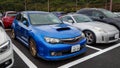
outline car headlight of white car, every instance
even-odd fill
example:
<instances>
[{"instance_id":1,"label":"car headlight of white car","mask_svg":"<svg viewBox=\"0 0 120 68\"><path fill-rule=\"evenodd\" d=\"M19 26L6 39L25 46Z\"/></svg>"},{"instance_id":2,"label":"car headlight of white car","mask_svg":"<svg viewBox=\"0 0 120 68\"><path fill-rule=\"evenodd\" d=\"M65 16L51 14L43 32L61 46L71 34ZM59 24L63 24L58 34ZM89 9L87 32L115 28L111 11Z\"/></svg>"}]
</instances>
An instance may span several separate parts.
<instances>
[{"instance_id":1,"label":"car headlight of white car","mask_svg":"<svg viewBox=\"0 0 120 68\"><path fill-rule=\"evenodd\" d=\"M56 44L56 43L60 43L60 39L51 38L49 37L45 37L45 41L49 43Z\"/></svg>"},{"instance_id":2,"label":"car headlight of white car","mask_svg":"<svg viewBox=\"0 0 120 68\"><path fill-rule=\"evenodd\" d=\"M100 32L102 32L106 33L107 32L102 29L97 27L94 27L94 29Z\"/></svg>"},{"instance_id":3,"label":"car headlight of white car","mask_svg":"<svg viewBox=\"0 0 120 68\"><path fill-rule=\"evenodd\" d=\"M10 41L9 40L0 45L0 53L2 53L6 51L10 48Z\"/></svg>"}]
</instances>

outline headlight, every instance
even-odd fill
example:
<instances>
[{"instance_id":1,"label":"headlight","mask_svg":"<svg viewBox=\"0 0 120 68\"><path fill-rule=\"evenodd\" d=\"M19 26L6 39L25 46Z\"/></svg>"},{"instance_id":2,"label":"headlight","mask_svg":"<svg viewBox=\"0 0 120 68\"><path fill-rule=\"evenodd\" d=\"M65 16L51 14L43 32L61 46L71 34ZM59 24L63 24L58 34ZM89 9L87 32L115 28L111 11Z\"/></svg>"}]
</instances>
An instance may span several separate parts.
<instances>
[{"instance_id":1,"label":"headlight","mask_svg":"<svg viewBox=\"0 0 120 68\"><path fill-rule=\"evenodd\" d=\"M102 28L94 27L94 29L100 32L102 32L106 33L107 32L101 29Z\"/></svg>"},{"instance_id":2,"label":"headlight","mask_svg":"<svg viewBox=\"0 0 120 68\"><path fill-rule=\"evenodd\" d=\"M45 37L45 41L49 43L56 44L56 43L60 43L60 40L58 39L47 37Z\"/></svg>"},{"instance_id":3,"label":"headlight","mask_svg":"<svg viewBox=\"0 0 120 68\"><path fill-rule=\"evenodd\" d=\"M0 53L4 52L8 49L10 48L10 41L8 41L4 42L4 43L0 45Z\"/></svg>"}]
</instances>

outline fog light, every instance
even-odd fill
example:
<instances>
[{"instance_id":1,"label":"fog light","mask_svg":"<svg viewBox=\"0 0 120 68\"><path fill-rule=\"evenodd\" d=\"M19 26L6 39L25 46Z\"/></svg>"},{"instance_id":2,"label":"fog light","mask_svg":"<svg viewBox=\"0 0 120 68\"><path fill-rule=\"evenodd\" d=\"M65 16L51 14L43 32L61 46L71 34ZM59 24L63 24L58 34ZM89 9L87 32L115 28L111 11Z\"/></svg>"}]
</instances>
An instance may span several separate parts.
<instances>
[{"instance_id":1,"label":"fog light","mask_svg":"<svg viewBox=\"0 0 120 68\"><path fill-rule=\"evenodd\" d=\"M51 52L51 56L61 56L62 54L62 52Z\"/></svg>"},{"instance_id":2,"label":"fog light","mask_svg":"<svg viewBox=\"0 0 120 68\"><path fill-rule=\"evenodd\" d=\"M11 58L10 60L5 61L4 63L0 64L0 68L5 68L11 64L12 62Z\"/></svg>"},{"instance_id":3,"label":"fog light","mask_svg":"<svg viewBox=\"0 0 120 68\"><path fill-rule=\"evenodd\" d=\"M9 65L11 63L10 59L9 61L7 61L6 60L5 65Z\"/></svg>"}]
</instances>

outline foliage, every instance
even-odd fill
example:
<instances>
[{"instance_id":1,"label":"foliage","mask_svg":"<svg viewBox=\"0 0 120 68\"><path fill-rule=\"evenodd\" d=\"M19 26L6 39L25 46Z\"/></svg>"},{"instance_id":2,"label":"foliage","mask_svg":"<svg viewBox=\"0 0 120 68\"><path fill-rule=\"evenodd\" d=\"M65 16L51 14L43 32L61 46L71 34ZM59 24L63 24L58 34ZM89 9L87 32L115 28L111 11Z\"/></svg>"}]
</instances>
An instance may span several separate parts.
<instances>
[{"instance_id":1,"label":"foliage","mask_svg":"<svg viewBox=\"0 0 120 68\"><path fill-rule=\"evenodd\" d=\"M72 12L78 10L82 8L89 7L94 7L92 8L96 7L101 8L105 8L105 6L108 10L109 6L110 0L49 0L49 3L50 11L59 11ZM0 11L9 11L13 10L18 11L31 10L35 10L48 11L48 0L0 0L0 9L1 9ZM120 8L119 7L115 7L117 2L117 6L119 6L120 2L120 0L113 0L113 4L114 6L113 11L120 11Z\"/></svg>"}]
</instances>

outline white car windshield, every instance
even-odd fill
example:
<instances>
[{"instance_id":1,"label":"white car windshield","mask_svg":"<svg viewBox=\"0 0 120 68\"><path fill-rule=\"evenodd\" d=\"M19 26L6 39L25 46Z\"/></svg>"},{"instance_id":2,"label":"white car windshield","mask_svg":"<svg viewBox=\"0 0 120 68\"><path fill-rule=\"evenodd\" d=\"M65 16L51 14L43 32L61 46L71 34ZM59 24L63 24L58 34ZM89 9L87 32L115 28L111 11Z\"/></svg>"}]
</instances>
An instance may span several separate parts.
<instances>
[{"instance_id":1,"label":"white car windshield","mask_svg":"<svg viewBox=\"0 0 120 68\"><path fill-rule=\"evenodd\" d=\"M88 17L84 15L74 15L73 18L75 19L77 23L86 22L91 22L92 20Z\"/></svg>"},{"instance_id":2,"label":"white car windshield","mask_svg":"<svg viewBox=\"0 0 120 68\"><path fill-rule=\"evenodd\" d=\"M60 18L58 18L54 15L50 13L31 13L30 15L29 13L31 24L36 25L49 24L56 24L63 23L58 19Z\"/></svg>"}]
</instances>

